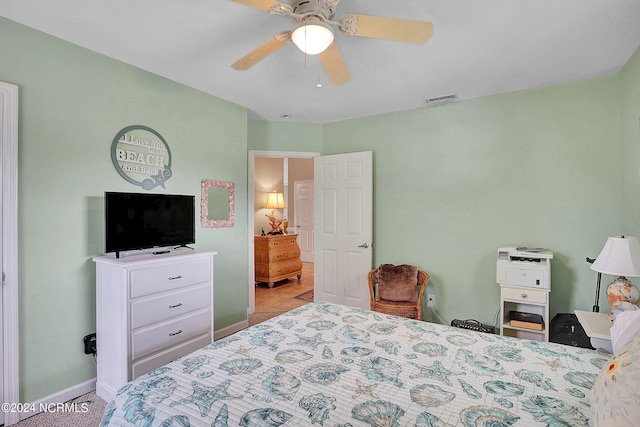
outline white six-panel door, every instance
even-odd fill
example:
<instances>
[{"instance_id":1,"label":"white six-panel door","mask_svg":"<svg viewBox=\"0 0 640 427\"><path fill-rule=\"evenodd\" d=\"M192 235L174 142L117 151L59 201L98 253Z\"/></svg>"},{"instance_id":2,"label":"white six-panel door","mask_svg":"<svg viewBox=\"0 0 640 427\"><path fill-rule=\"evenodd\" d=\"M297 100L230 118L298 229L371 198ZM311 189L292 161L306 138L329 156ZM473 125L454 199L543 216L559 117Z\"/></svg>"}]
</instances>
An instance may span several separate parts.
<instances>
[{"instance_id":1,"label":"white six-panel door","mask_svg":"<svg viewBox=\"0 0 640 427\"><path fill-rule=\"evenodd\" d=\"M314 163L315 201L315 231L314 300L332 302L365 309L370 308L367 275L372 266L372 151L315 157Z\"/></svg>"},{"instance_id":2,"label":"white six-panel door","mask_svg":"<svg viewBox=\"0 0 640 427\"><path fill-rule=\"evenodd\" d=\"M300 257L302 262L314 262L314 252L313 248L314 240L314 182L311 180L300 180L294 182L294 222L295 232L298 236L298 244L300 248Z\"/></svg>"}]
</instances>

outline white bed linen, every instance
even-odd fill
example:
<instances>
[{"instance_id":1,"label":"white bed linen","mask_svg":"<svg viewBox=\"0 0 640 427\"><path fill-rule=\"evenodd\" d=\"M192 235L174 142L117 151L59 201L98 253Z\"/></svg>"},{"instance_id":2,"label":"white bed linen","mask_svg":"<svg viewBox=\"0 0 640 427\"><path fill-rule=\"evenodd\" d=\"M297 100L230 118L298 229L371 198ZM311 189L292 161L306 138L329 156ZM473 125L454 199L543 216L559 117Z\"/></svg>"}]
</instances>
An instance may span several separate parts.
<instances>
[{"instance_id":1,"label":"white bed linen","mask_svg":"<svg viewBox=\"0 0 640 427\"><path fill-rule=\"evenodd\" d=\"M250 427L284 426L373 427L428 426L507 426L512 425L587 426L590 413L588 393L608 356L591 350L485 334L446 326L396 317L328 303L312 303L230 336L141 377L124 386L107 407L102 425Z\"/></svg>"}]
</instances>

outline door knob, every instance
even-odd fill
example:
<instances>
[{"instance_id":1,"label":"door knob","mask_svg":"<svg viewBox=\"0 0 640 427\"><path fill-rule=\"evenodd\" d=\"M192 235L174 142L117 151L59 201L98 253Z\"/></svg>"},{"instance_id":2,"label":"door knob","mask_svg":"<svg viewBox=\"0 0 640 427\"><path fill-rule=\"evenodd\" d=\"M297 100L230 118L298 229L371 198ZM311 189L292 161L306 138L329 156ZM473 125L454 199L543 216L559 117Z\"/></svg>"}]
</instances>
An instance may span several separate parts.
<instances>
[{"instance_id":1,"label":"door knob","mask_svg":"<svg viewBox=\"0 0 640 427\"><path fill-rule=\"evenodd\" d=\"M364 243L362 243L364 244L357 246L361 248L365 248L365 249L369 247L369 246L366 242Z\"/></svg>"}]
</instances>

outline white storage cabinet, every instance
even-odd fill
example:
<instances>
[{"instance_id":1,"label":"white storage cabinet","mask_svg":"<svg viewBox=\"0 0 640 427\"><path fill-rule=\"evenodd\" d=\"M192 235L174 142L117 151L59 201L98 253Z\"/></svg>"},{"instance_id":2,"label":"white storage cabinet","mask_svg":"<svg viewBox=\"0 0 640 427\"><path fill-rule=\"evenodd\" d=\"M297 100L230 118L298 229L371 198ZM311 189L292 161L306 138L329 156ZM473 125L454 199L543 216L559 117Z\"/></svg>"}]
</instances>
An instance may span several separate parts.
<instances>
[{"instance_id":1,"label":"white storage cabinet","mask_svg":"<svg viewBox=\"0 0 640 427\"><path fill-rule=\"evenodd\" d=\"M217 252L195 252L186 250L156 255L141 255L118 258L111 256L102 256L92 259L96 264L96 316L97 378L96 391L99 396L107 401L112 400L118 389L129 381L178 358L213 342L214 330L213 296L214 292L214 257Z\"/></svg>"},{"instance_id":2,"label":"white storage cabinet","mask_svg":"<svg viewBox=\"0 0 640 427\"><path fill-rule=\"evenodd\" d=\"M519 338L543 341L549 341L549 297L550 289L535 289L528 287L512 286L501 284L500 322L500 334ZM509 311L513 311L511 310L535 314L539 314L542 318L544 323L542 330L529 329L510 325L509 320Z\"/></svg>"}]
</instances>

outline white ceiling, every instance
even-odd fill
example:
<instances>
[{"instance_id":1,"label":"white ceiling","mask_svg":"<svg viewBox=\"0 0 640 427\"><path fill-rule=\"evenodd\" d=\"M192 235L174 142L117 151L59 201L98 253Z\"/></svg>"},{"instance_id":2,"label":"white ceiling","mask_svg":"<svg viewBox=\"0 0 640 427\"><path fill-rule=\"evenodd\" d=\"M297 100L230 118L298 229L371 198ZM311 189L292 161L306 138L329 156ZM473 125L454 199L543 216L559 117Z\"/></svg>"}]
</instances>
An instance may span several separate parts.
<instances>
[{"instance_id":1,"label":"white ceiling","mask_svg":"<svg viewBox=\"0 0 640 427\"><path fill-rule=\"evenodd\" d=\"M455 94L462 100L544 86L612 73L620 69L640 45L640 0L342 0L336 10L336 19L346 13L364 14L431 21L434 25L434 37L423 46L347 35L335 30L336 41L351 72L352 80L344 85L332 86L316 57L304 55L291 43L246 71L233 70L230 65L280 31L292 29L294 22L291 18L274 15L228 0L0 0L0 15L81 46L248 108L250 119L320 123L423 107L426 98Z\"/></svg>"}]
</instances>

